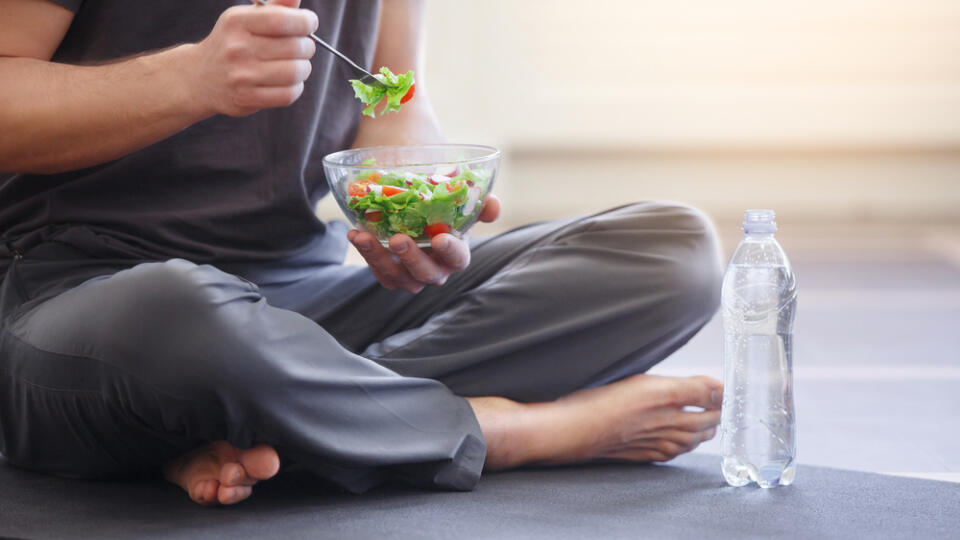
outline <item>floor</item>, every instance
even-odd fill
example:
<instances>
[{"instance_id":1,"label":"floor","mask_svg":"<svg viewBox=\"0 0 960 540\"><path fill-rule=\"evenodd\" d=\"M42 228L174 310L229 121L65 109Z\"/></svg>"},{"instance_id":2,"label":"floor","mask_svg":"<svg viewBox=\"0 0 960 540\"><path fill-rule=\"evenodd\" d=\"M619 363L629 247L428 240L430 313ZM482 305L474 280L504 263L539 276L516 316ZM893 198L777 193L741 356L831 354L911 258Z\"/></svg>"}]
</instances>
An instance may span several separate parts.
<instances>
[{"instance_id":1,"label":"floor","mask_svg":"<svg viewBox=\"0 0 960 540\"><path fill-rule=\"evenodd\" d=\"M520 470L487 475L476 490L468 493L426 492L398 486L381 487L360 497L321 489L305 475L286 474L257 488L254 498L231 508L207 509L192 503L172 485L67 481L0 466L0 537L92 539L161 538L210 538L451 539L649 539L838 538L892 538L955 539L960 523L960 489L949 483L807 466L795 485L784 489L730 488L718 476L716 457L689 453L666 465L601 465Z\"/></svg>"}]
</instances>

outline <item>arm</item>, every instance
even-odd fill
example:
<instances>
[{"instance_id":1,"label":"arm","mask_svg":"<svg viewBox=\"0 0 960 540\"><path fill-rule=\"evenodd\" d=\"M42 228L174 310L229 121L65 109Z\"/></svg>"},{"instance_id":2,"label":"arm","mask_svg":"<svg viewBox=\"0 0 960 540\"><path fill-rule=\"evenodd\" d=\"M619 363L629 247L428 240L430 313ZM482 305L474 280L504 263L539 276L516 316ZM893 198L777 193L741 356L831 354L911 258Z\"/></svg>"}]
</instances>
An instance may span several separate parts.
<instances>
[{"instance_id":1,"label":"arm","mask_svg":"<svg viewBox=\"0 0 960 540\"><path fill-rule=\"evenodd\" d=\"M443 142L443 136L426 89L424 51L425 37L424 22L425 0L383 0L381 5L380 24L374 60L374 69L385 65L395 72L415 71L416 85L415 95L399 112L385 114L376 118L362 117L353 147L392 145L407 145ZM372 233L350 230L347 237L368 263L372 273L383 286L389 289L401 289L416 293L428 285L443 285L451 274L465 269L470 263L470 252L468 244L449 234L439 234L432 239L430 254L419 248L409 236L398 234L391 238L388 250L381 246ZM488 195L478 220L488 222L494 221L499 215L500 203L496 196Z\"/></svg>"},{"instance_id":2,"label":"arm","mask_svg":"<svg viewBox=\"0 0 960 540\"><path fill-rule=\"evenodd\" d=\"M300 0L284 0L281 6L230 8L221 16L211 34L200 43L184 45L103 65L79 66L55 63L49 61L70 25L73 13L46 0L4 0L0 5L0 104L0 170L48 174L86 167L115 159L165 138L213 114L246 115L263 108L288 105L298 98L310 70L309 59L316 48L306 35L317 27L317 17L311 12L296 9Z\"/></svg>"},{"instance_id":3,"label":"arm","mask_svg":"<svg viewBox=\"0 0 960 540\"><path fill-rule=\"evenodd\" d=\"M400 111L383 115L376 118L362 117L353 148L362 147L392 145L406 145L443 142L444 138L427 91L424 51L426 37L425 22L425 0L384 0L381 5L380 24L372 71L376 72L381 66L388 66L395 74L414 69L416 81L415 95Z\"/></svg>"}]
</instances>

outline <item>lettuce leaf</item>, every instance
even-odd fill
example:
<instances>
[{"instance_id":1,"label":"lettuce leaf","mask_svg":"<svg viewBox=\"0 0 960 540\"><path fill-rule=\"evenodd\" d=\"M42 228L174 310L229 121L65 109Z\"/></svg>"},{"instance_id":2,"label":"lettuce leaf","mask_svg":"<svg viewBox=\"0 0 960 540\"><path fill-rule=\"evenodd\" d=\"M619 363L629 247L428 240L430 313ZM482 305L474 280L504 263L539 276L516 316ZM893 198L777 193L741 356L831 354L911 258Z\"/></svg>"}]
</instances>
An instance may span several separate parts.
<instances>
[{"instance_id":1,"label":"lettuce leaf","mask_svg":"<svg viewBox=\"0 0 960 540\"><path fill-rule=\"evenodd\" d=\"M401 101L414 83L414 74L412 70L402 74L394 74L386 67L382 67L379 74L373 75L388 87L386 88L366 84L357 79L353 79L349 81L353 88L357 98L366 106L363 110L364 115L375 117L375 108L382 100L386 99L386 104L380 114L399 111L401 107Z\"/></svg>"},{"instance_id":2,"label":"lettuce leaf","mask_svg":"<svg viewBox=\"0 0 960 540\"><path fill-rule=\"evenodd\" d=\"M389 224L393 231L399 233L408 235L415 239L423 233L426 221L420 213L412 209L388 215Z\"/></svg>"}]
</instances>

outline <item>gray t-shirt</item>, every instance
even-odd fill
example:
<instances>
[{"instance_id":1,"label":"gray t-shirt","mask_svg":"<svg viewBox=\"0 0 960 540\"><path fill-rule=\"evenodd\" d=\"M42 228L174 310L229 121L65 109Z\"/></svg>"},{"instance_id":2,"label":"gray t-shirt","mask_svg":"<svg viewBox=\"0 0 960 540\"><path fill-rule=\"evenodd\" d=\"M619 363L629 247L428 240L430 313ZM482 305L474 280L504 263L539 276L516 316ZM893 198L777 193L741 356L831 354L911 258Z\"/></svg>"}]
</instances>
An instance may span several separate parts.
<instances>
[{"instance_id":1,"label":"gray t-shirt","mask_svg":"<svg viewBox=\"0 0 960 540\"><path fill-rule=\"evenodd\" d=\"M263 110L245 118L214 116L155 144L114 161L81 170L52 175L0 174L0 245L23 252L66 227L84 225L128 252L149 260L183 257L196 262L273 261L287 257L319 263L341 261L346 246L341 234L327 234L327 226L314 216L315 203L328 192L321 162L323 155L350 146L362 111L347 81L352 74L321 48L313 60L313 70L301 98L291 107ZM98 63L205 38L221 13L232 5L250 5L245 1L201 0L187 2L111 0L54 0L77 14L52 61L73 64ZM316 11L320 24L317 34L362 65L371 65L378 21L379 0L303 0L302 7Z\"/></svg>"}]
</instances>

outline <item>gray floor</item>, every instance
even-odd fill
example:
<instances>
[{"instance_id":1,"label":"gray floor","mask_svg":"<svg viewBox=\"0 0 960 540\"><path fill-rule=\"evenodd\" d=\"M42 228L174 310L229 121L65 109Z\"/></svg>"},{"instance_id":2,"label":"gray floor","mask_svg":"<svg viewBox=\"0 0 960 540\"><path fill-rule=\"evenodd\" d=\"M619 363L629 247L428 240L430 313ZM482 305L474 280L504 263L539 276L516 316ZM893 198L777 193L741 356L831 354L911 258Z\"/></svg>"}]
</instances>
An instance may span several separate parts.
<instances>
[{"instance_id":1,"label":"gray floor","mask_svg":"<svg viewBox=\"0 0 960 540\"><path fill-rule=\"evenodd\" d=\"M351 539L414 538L533 538L554 539L601 538L954 538L960 525L960 490L953 484L813 467L802 470L794 487L780 489L728 488L717 475L717 457L689 454L666 466L615 465L529 470L491 475L472 493L433 493L386 487L360 497L322 491L299 476L285 476L260 487L256 497L234 508L204 509L187 501L174 487L161 484L122 484L62 481L0 466L0 535L40 538L347 538Z\"/></svg>"},{"instance_id":2,"label":"gray floor","mask_svg":"<svg viewBox=\"0 0 960 540\"><path fill-rule=\"evenodd\" d=\"M790 537L955 538L960 527L960 485L939 480L960 481L960 268L960 231L947 229L934 235L859 236L851 233L782 235L782 241L795 265L800 284L795 350L801 464L795 486L773 490L725 488L719 473L716 441L666 466L584 467L523 471L487 476L474 494L436 494L388 487L359 498L316 490L302 477L290 476L259 487L253 499L235 508L214 510L196 508L171 486L72 482L33 475L0 464L0 536L49 537L246 537L585 538L686 538L764 536ZM684 348L654 371L665 374L720 374L720 330L716 319ZM909 475L938 481L894 477L887 474ZM727 238L728 252L738 238Z\"/></svg>"}]
</instances>

